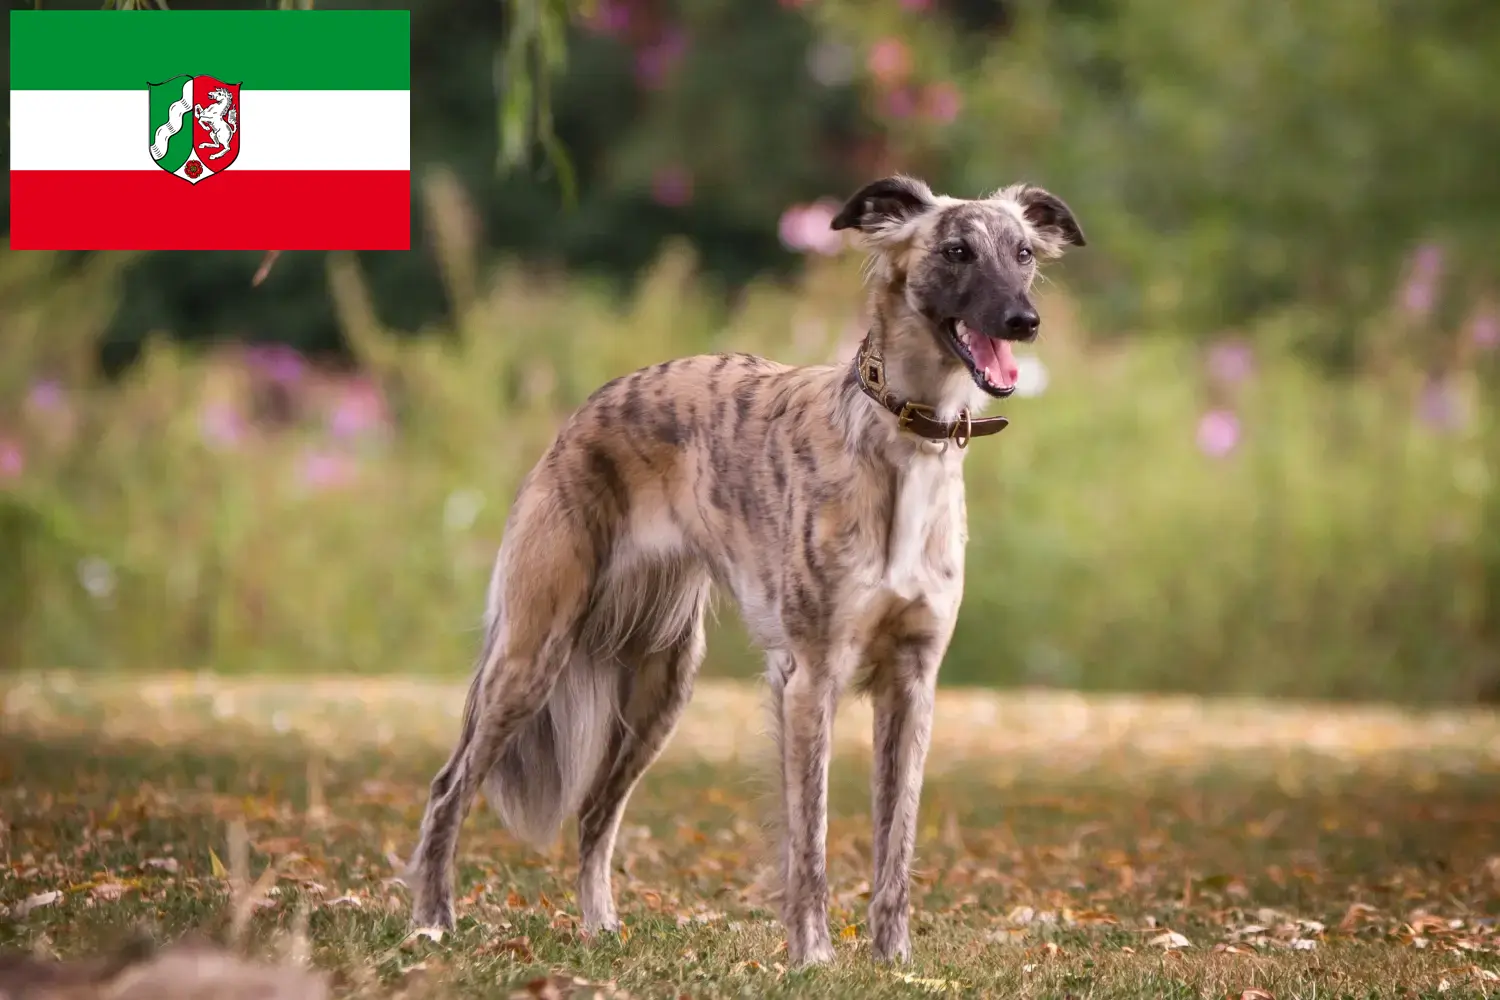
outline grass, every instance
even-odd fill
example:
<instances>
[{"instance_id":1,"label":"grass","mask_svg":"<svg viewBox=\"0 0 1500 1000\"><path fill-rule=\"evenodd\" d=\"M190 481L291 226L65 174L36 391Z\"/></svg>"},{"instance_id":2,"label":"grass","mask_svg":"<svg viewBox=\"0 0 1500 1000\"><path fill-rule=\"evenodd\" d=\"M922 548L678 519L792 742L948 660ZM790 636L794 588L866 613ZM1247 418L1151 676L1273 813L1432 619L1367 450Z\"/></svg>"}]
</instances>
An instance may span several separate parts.
<instances>
[{"instance_id":1,"label":"grass","mask_svg":"<svg viewBox=\"0 0 1500 1000\"><path fill-rule=\"evenodd\" d=\"M543 856L517 845L485 811L471 818L461 847L459 929L441 942L409 936L405 890L391 880L413 840L428 781L452 739L463 689L449 682L338 679L277 681L183 675L125 678L33 673L7 682L0 734L0 812L5 818L0 946L71 957L112 945L142 925L162 940L201 930L254 952L279 954L303 940L339 996L501 997L583 982L637 996L915 996L935 994L1010 997L1481 997L1500 991L1500 717L1480 712L1423 713L1238 701L943 691L918 846L913 964L895 969L870 962L862 894L867 890L867 705L846 703L837 733L829 849L838 960L831 969L788 970L764 877L768 852L761 827L771 795L756 691L731 682L705 682L675 740L634 797L617 859L616 887L627 932L590 944L576 933L571 843Z\"/></svg>"}]
</instances>

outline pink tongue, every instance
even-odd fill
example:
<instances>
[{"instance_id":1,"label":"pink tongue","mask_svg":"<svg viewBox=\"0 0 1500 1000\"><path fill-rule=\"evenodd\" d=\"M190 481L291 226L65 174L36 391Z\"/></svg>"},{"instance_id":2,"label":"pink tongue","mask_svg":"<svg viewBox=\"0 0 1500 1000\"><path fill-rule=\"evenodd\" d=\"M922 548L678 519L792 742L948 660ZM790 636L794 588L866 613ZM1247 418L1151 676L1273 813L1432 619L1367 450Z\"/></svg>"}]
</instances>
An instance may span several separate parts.
<instances>
[{"instance_id":1,"label":"pink tongue","mask_svg":"<svg viewBox=\"0 0 1500 1000\"><path fill-rule=\"evenodd\" d=\"M1014 388L1019 375L1019 370L1013 354L1011 342L976 334L970 338L969 347L972 356L991 384L999 388Z\"/></svg>"}]
</instances>

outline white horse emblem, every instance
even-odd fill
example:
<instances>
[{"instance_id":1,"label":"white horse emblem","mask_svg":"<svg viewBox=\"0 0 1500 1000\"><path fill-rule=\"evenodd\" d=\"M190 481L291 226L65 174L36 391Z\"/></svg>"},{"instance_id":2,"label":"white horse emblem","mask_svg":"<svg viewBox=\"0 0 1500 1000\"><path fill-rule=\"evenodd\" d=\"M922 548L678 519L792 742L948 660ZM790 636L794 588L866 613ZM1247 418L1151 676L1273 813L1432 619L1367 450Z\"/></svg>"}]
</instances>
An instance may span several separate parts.
<instances>
[{"instance_id":1,"label":"white horse emblem","mask_svg":"<svg viewBox=\"0 0 1500 1000\"><path fill-rule=\"evenodd\" d=\"M219 151L208 155L209 160L220 158L230 151L230 140L237 130L237 110L233 105L233 97L229 90L218 86L208 93L213 102L206 107L195 104L194 112L200 124L212 137L212 141L198 144L198 148L215 148Z\"/></svg>"}]
</instances>

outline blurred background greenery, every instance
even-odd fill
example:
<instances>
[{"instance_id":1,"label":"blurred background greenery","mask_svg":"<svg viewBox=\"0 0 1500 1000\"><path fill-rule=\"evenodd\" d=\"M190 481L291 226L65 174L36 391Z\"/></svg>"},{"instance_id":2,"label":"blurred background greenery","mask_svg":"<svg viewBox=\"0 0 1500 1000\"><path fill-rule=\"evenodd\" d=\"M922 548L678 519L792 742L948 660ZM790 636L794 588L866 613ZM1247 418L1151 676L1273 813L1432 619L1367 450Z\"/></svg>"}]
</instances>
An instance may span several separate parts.
<instances>
[{"instance_id":1,"label":"blurred background greenery","mask_svg":"<svg viewBox=\"0 0 1500 1000\"><path fill-rule=\"evenodd\" d=\"M1043 286L1044 331L1006 435L969 453L971 542L966 603L943 676L947 683L1207 691L1423 701L1500 698L1500 252L1500 23L1491 0L601 0L429 0L409 5L316 0L318 8L412 7L414 249L403 254L286 254L256 288L257 253L0 254L0 667L462 673L472 658L488 569L515 486L567 412L605 379L674 355L733 348L806 364L848 358L863 329L859 260L826 226L840 199L863 182L899 168L965 197L1025 178L1070 202L1091 240ZM707 670L750 675L756 667L726 605ZM545 86L556 147L516 88ZM266 3L173 3L173 7L264 7Z\"/></svg>"}]
</instances>

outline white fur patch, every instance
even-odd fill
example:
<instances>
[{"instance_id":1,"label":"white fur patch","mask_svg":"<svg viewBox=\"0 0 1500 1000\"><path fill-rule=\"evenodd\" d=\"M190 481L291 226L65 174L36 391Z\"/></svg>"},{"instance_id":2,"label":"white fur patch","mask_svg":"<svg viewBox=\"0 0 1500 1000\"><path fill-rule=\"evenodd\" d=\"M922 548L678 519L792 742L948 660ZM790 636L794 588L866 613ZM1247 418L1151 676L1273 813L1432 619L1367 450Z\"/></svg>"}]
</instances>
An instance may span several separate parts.
<instances>
[{"instance_id":1,"label":"white fur patch","mask_svg":"<svg viewBox=\"0 0 1500 1000\"><path fill-rule=\"evenodd\" d=\"M919 449L900 472L888 544L886 569L882 582L883 589L904 600L915 599L933 588L934 569L925 558L927 542L935 519L950 517L951 507L947 495L952 474L942 454Z\"/></svg>"}]
</instances>

